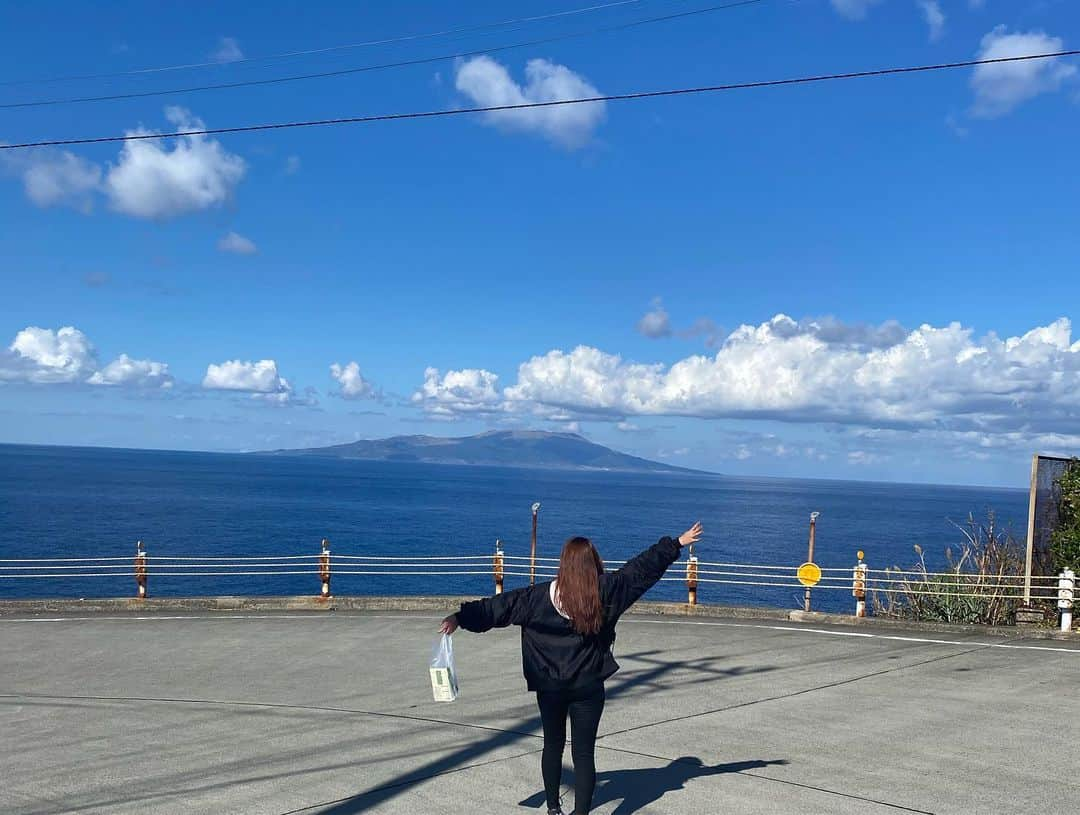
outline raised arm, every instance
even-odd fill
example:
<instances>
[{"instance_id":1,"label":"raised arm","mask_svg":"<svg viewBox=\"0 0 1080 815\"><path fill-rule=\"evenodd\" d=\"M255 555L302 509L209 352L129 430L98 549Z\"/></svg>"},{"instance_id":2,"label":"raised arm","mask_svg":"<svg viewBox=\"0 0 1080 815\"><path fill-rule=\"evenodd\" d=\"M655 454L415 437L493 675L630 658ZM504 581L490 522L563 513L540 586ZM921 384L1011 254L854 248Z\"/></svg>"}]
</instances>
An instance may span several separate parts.
<instances>
[{"instance_id":1,"label":"raised arm","mask_svg":"<svg viewBox=\"0 0 1080 815\"><path fill-rule=\"evenodd\" d=\"M612 574L609 583L609 614L618 617L635 602L662 577L671 564L677 560L682 546L697 542L703 530L699 522L677 538L663 537L654 545L625 563L623 567Z\"/></svg>"},{"instance_id":2,"label":"raised arm","mask_svg":"<svg viewBox=\"0 0 1080 815\"><path fill-rule=\"evenodd\" d=\"M527 596L528 588L522 588L479 600L462 603L459 612L445 619L440 630L444 633L452 633L458 626L472 632L481 633L494 628L525 623L527 616Z\"/></svg>"}]
</instances>

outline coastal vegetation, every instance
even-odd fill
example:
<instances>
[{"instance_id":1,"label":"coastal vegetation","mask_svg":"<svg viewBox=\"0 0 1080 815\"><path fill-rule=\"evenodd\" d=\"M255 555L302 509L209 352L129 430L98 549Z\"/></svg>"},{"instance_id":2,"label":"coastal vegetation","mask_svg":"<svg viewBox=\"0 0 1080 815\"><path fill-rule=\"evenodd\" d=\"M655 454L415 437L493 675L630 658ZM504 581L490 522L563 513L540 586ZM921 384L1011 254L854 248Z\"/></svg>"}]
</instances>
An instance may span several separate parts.
<instances>
[{"instance_id":1,"label":"coastal vegetation","mask_svg":"<svg viewBox=\"0 0 1080 815\"><path fill-rule=\"evenodd\" d=\"M1055 571L1070 569L1080 572L1080 459L1074 458L1069 462L1061 476L1056 480L1055 489L1058 511L1058 524L1051 536L1051 555L1053 560Z\"/></svg>"},{"instance_id":2,"label":"coastal vegetation","mask_svg":"<svg viewBox=\"0 0 1080 815\"><path fill-rule=\"evenodd\" d=\"M917 544L913 547L919 561L909 569L890 567L881 590L872 592L873 607L877 616L967 624L996 625L1013 624L1021 600L1025 547L1013 534L1011 528L1001 528L992 509L983 522L970 513L964 524L954 524L963 535L958 548L948 547L945 552L946 566L939 570L928 569L923 548Z\"/></svg>"}]
</instances>

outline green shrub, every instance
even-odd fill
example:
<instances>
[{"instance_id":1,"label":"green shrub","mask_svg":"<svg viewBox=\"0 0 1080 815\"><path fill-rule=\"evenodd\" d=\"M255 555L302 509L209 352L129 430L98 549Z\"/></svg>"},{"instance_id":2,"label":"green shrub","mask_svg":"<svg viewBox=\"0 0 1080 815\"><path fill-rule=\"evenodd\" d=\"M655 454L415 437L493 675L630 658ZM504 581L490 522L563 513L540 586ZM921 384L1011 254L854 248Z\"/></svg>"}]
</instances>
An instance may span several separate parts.
<instances>
[{"instance_id":1,"label":"green shrub","mask_svg":"<svg viewBox=\"0 0 1080 815\"><path fill-rule=\"evenodd\" d=\"M1064 472L1054 483L1058 509L1058 525L1051 535L1051 550L1055 571L1060 571L1067 568L1080 572L1080 459L1073 458L1068 464Z\"/></svg>"},{"instance_id":2,"label":"green shrub","mask_svg":"<svg viewBox=\"0 0 1080 815\"><path fill-rule=\"evenodd\" d=\"M919 560L911 569L902 570L895 566L886 570L886 578L895 582L882 583L889 592L871 590L873 606L877 615L900 618L970 624L999 625L1015 623L1016 608L1021 604L1022 578L1024 571L1025 546L1016 540L1010 529L999 529L993 512L989 510L986 523L979 523L971 514L964 525L954 524L964 536L957 553L950 546L945 550L947 567L935 573L928 570L922 548L917 545L913 548Z\"/></svg>"}]
</instances>

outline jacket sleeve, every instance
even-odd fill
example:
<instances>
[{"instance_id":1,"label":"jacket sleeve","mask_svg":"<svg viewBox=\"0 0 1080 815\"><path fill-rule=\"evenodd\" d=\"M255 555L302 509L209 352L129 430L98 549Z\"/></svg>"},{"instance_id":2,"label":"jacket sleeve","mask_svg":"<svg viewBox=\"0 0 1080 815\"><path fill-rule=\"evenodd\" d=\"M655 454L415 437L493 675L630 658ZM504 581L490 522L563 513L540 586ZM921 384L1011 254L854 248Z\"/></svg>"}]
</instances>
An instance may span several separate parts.
<instances>
[{"instance_id":1,"label":"jacket sleeve","mask_svg":"<svg viewBox=\"0 0 1080 815\"><path fill-rule=\"evenodd\" d=\"M618 570L612 574L609 580L609 612L618 617L636 601L661 578L670 565L678 559L681 547L676 538L665 536L648 549L628 561Z\"/></svg>"},{"instance_id":2,"label":"jacket sleeve","mask_svg":"<svg viewBox=\"0 0 1080 815\"><path fill-rule=\"evenodd\" d=\"M528 588L522 588L479 600L462 603L459 611L456 616L460 627L472 632L481 633L493 628L524 624L528 617Z\"/></svg>"}]
</instances>

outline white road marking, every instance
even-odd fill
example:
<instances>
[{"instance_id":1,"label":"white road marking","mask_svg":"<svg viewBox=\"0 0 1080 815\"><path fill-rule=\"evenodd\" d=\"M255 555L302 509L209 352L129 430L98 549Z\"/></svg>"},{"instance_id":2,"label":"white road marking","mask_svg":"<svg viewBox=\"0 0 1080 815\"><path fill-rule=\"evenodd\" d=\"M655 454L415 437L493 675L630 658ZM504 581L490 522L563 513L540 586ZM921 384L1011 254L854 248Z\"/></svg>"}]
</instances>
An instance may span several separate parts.
<instances>
[{"instance_id":1,"label":"white road marking","mask_svg":"<svg viewBox=\"0 0 1080 815\"><path fill-rule=\"evenodd\" d=\"M624 618L619 623L635 625L688 625L714 627L757 629L796 633L941 645L960 646L974 645L987 648L1080 654L1080 648L989 642L974 640L953 640L812 628L792 625L771 625L767 624L688 620L651 620ZM0 618L0 623L63 622L73 621L152 621L175 620L261 620L266 619L313 620L342 619L353 615L337 615L325 612L301 612L290 614L227 614L120 616L42 617L28 618ZM411 615L364 614L356 616L368 619L439 620L442 617L419 614Z\"/></svg>"},{"instance_id":2,"label":"white road marking","mask_svg":"<svg viewBox=\"0 0 1080 815\"><path fill-rule=\"evenodd\" d=\"M0 622L19 623L47 622L88 621L148 621L171 620L204 620L227 619L304 619L308 617L315 619L325 618L323 613L284 614L268 615L238 614L214 614L210 615L179 615L119 616L100 615L96 616L33 618L15 618L7 619L0 617Z\"/></svg>"},{"instance_id":3,"label":"white road marking","mask_svg":"<svg viewBox=\"0 0 1080 815\"><path fill-rule=\"evenodd\" d=\"M792 626L681 620L637 620L631 619L620 622L642 625L668 625L675 624L722 627L763 629L786 632L805 633L824 635L901 641L924 644L932 644L962 646L974 645L987 648L1029 650L1069 653L1080 655L1080 648L1059 647L985 642L975 640L961 641L859 632L840 631Z\"/></svg>"},{"instance_id":4,"label":"white road marking","mask_svg":"<svg viewBox=\"0 0 1080 815\"><path fill-rule=\"evenodd\" d=\"M317 620L331 618L335 615L331 612L299 612L290 614L222 614L218 613L182 615L167 615L157 614L146 616L136 616L103 614L92 616L14 618L5 618L0 615L0 623L66 622L71 621L149 621L172 620L210 620L288 619L292 620L305 619ZM440 616L414 615L389 615L363 614L363 618L417 620L443 620ZM355 616L350 614L337 616Z\"/></svg>"}]
</instances>

